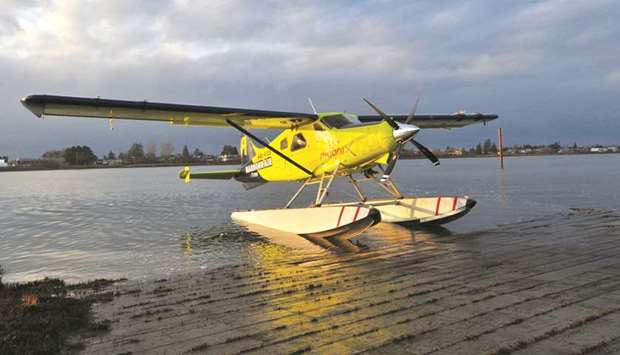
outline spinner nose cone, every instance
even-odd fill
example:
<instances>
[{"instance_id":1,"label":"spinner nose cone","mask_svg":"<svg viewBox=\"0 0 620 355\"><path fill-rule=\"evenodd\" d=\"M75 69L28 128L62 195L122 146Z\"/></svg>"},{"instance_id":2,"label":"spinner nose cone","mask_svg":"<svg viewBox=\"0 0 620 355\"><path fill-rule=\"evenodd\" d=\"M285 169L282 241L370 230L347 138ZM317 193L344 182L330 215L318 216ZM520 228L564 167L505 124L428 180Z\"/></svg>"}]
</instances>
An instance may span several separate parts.
<instances>
[{"instance_id":1,"label":"spinner nose cone","mask_svg":"<svg viewBox=\"0 0 620 355\"><path fill-rule=\"evenodd\" d=\"M394 130L393 132L393 136L395 140L401 143L403 143L413 138L418 132L420 130L417 126L409 124L400 124L399 122L399 128Z\"/></svg>"}]
</instances>

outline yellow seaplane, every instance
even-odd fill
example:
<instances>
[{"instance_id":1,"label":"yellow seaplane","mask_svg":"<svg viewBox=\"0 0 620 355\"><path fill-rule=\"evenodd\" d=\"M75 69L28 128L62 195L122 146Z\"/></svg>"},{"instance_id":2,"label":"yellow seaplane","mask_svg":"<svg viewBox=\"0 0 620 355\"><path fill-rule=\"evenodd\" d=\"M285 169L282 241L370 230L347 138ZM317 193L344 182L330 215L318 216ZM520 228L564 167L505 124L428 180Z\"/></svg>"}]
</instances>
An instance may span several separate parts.
<instances>
[{"instance_id":1,"label":"yellow seaplane","mask_svg":"<svg viewBox=\"0 0 620 355\"><path fill-rule=\"evenodd\" d=\"M440 162L429 149L414 139L422 128L455 128L477 123L484 123L496 119L498 115L460 112L446 115L416 115L417 99L409 115L388 115L369 100L363 99L377 115L357 115L341 112L326 112L318 113L310 100L313 113L301 113L204 106L45 95L30 95L21 99L21 103L38 117L51 116L91 117L112 120L120 119L168 122L172 125L231 127L243 134L240 145L242 165L239 169L192 173L187 166L179 174L187 183L192 179L234 179L242 183L247 190L269 182L297 182L301 185L283 208L232 212L232 219L243 224L257 225L268 229L291 233L317 239L341 235L352 236L361 233L379 222L417 224L442 224L463 216L475 205L475 201L467 197L447 196L426 197L404 196L397 187L391 177L404 145L411 143L436 166ZM358 197L357 201L327 203L325 199L335 178L347 178ZM304 189L311 185L319 185L310 207L294 208L293 204ZM386 191L387 197L368 199L359 184L363 182L376 183ZM249 129L282 129L281 133L269 143L254 134Z\"/></svg>"}]
</instances>

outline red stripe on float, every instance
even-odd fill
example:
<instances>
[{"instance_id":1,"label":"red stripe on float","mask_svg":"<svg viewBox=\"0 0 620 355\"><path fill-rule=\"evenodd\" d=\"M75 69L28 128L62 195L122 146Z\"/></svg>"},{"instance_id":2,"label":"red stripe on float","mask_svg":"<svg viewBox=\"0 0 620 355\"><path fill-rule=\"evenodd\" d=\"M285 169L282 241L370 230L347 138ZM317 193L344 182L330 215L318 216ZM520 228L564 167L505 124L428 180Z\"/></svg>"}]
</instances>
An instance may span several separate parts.
<instances>
[{"instance_id":1,"label":"red stripe on float","mask_svg":"<svg viewBox=\"0 0 620 355\"><path fill-rule=\"evenodd\" d=\"M456 208L458 197L454 197L453 201L452 210L453 212Z\"/></svg>"},{"instance_id":2,"label":"red stripe on float","mask_svg":"<svg viewBox=\"0 0 620 355\"><path fill-rule=\"evenodd\" d=\"M353 221L356 221L358 215L360 210L360 207L358 206L354 215Z\"/></svg>"},{"instance_id":3,"label":"red stripe on float","mask_svg":"<svg viewBox=\"0 0 620 355\"><path fill-rule=\"evenodd\" d=\"M441 197L438 197L437 200L436 206L435 215L438 215L439 213L440 204L441 200Z\"/></svg>"},{"instance_id":4,"label":"red stripe on float","mask_svg":"<svg viewBox=\"0 0 620 355\"><path fill-rule=\"evenodd\" d=\"M342 206L339 216L337 224L337 227L339 227L341 222L341 220L345 207L346 206Z\"/></svg>"}]
</instances>

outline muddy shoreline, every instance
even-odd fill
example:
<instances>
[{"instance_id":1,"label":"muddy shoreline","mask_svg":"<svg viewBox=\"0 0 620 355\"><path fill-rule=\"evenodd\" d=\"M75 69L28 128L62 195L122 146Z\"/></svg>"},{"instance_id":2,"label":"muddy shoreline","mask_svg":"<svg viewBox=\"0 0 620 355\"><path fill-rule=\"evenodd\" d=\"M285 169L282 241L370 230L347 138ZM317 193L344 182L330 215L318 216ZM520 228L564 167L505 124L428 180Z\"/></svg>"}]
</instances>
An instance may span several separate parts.
<instances>
[{"instance_id":1,"label":"muddy shoreline","mask_svg":"<svg viewBox=\"0 0 620 355\"><path fill-rule=\"evenodd\" d=\"M85 353L111 354L126 353L203 353L226 354L255 353L368 353L473 354L545 353L549 354L616 353L620 351L620 254L620 215L614 211L574 210L569 214L551 216L532 221L505 225L483 232L427 238L422 234L409 234L389 245L355 254L282 253L279 249L267 250L259 262L145 282L128 281L108 287L115 296L112 302L93 305L96 319L110 319L110 331L85 340Z\"/></svg>"},{"instance_id":2,"label":"muddy shoreline","mask_svg":"<svg viewBox=\"0 0 620 355\"><path fill-rule=\"evenodd\" d=\"M101 279L77 284L69 285L58 279L46 279L24 283L2 283L2 269L0 266L0 354L39 354L76 353L85 348L83 340L109 330L111 320L103 319L97 319L91 311L93 305L112 301L115 295L106 288L117 281Z\"/></svg>"}]
</instances>

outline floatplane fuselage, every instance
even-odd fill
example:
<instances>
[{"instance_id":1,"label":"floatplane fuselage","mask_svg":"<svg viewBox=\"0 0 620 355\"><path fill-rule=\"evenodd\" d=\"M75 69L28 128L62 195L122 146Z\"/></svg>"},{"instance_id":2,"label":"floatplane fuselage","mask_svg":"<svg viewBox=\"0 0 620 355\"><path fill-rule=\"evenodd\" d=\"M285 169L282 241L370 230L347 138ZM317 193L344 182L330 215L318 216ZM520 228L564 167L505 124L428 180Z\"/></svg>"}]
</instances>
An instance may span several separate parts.
<instances>
[{"instance_id":1,"label":"floatplane fuselage","mask_svg":"<svg viewBox=\"0 0 620 355\"><path fill-rule=\"evenodd\" d=\"M308 171L303 170L269 148L261 147L243 138L240 145L243 159L250 159L235 177L243 183L255 178L257 182L287 182L304 181L310 178L320 179L322 175L335 173L339 176L347 176L378 165L384 165L388 163L390 153L394 151L399 143L414 137L419 130L416 126L402 124L398 133L385 121L363 123L359 123L356 116L344 113L318 113L319 119L315 122L285 130L269 143L272 148L285 155Z\"/></svg>"}]
</instances>

